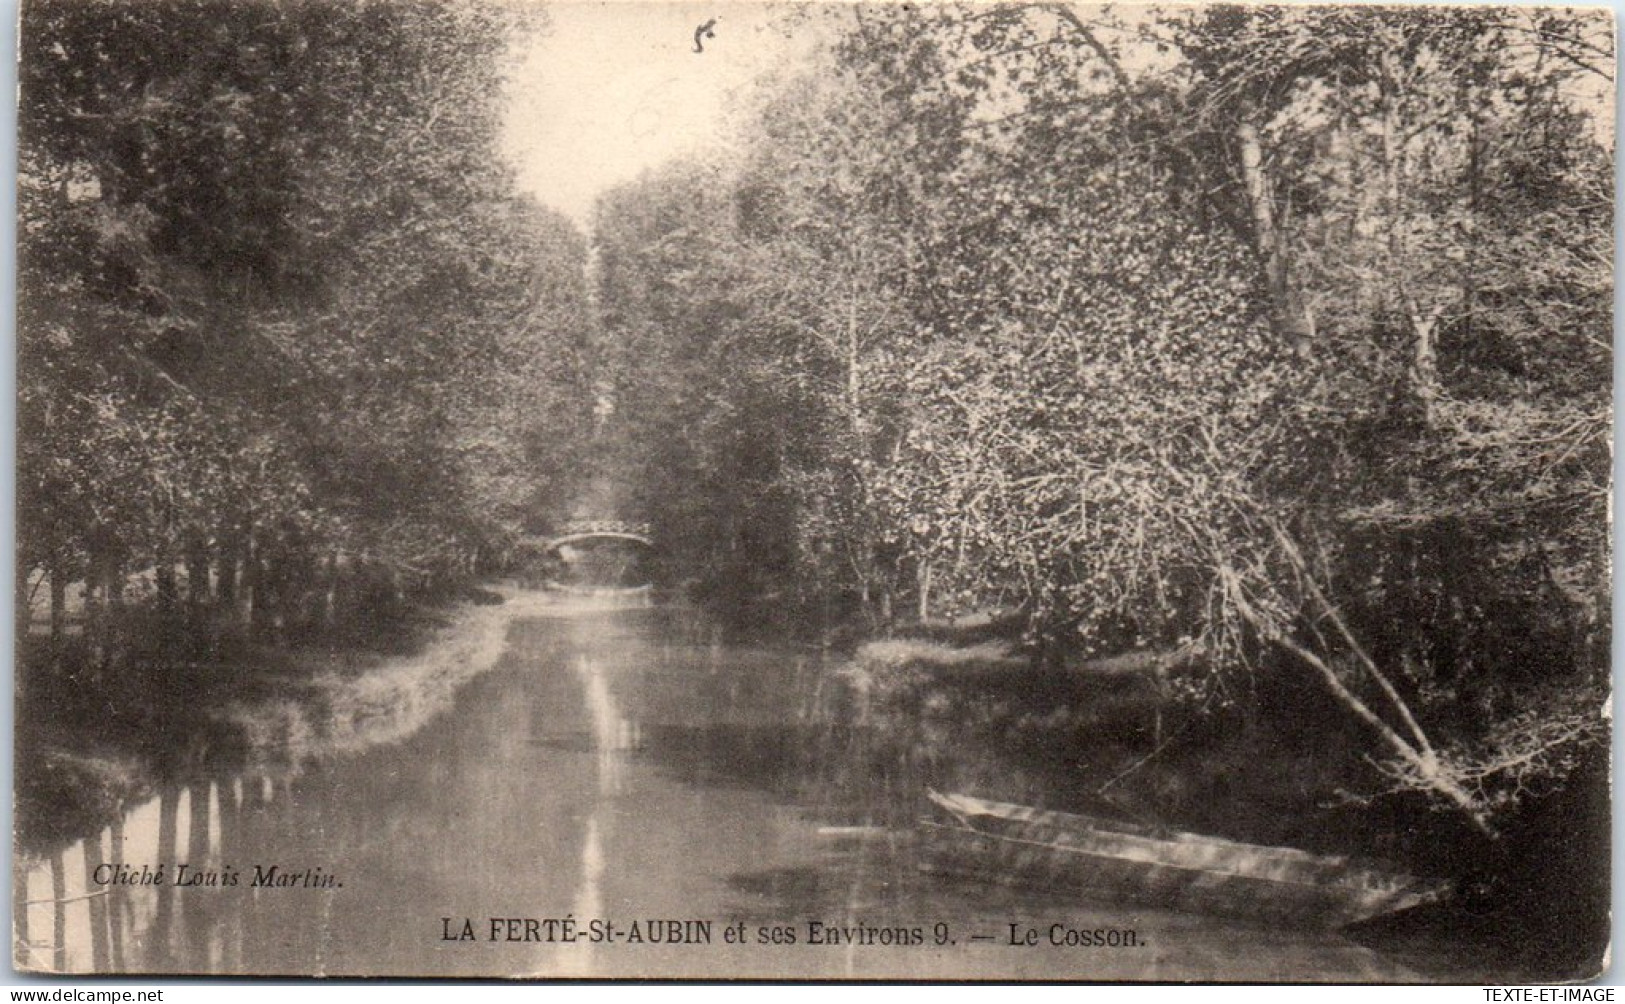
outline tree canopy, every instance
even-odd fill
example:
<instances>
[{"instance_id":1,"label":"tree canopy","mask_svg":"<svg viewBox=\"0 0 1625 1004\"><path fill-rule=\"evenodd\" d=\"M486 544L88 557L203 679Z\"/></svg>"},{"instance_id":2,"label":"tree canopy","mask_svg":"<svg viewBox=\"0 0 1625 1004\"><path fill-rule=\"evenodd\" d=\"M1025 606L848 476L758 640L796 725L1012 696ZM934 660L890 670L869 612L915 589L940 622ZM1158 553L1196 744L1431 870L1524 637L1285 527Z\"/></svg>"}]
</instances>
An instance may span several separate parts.
<instances>
[{"instance_id":1,"label":"tree canopy","mask_svg":"<svg viewBox=\"0 0 1625 1004\"><path fill-rule=\"evenodd\" d=\"M496 148L505 62L517 40L546 26L539 9L477 0L87 3L38 0L23 7L19 191L19 574L25 601L32 581L85 582L89 602L116 602L128 577L151 569L160 593L173 592L176 562L186 560L198 598L212 589L277 623L301 616L309 596L362 569L404 588L467 573L518 531L574 440L589 394L581 352L590 324L585 241L564 218L517 194ZM328 582L294 570L325 560Z\"/></svg>"},{"instance_id":2,"label":"tree canopy","mask_svg":"<svg viewBox=\"0 0 1625 1004\"><path fill-rule=\"evenodd\" d=\"M1020 610L1035 649L1056 659L1142 648L1163 652L1187 694L1241 700L1241 680L1284 671L1313 679L1371 735L1375 790L1417 794L1491 829L1499 812L1567 770L1604 732L1608 640L1607 519L1611 366L1610 29L1605 16L1548 10L1222 7L1122 11L1059 5L942 5L837 9L809 15L832 39L819 64L767 87L730 157L694 162L622 188L599 206L606 337L655 364L612 371L615 423L636 456L650 516L682 522L691 565L754 596L799 597L808 610L857 612L876 625L991 608Z\"/></svg>"}]
</instances>

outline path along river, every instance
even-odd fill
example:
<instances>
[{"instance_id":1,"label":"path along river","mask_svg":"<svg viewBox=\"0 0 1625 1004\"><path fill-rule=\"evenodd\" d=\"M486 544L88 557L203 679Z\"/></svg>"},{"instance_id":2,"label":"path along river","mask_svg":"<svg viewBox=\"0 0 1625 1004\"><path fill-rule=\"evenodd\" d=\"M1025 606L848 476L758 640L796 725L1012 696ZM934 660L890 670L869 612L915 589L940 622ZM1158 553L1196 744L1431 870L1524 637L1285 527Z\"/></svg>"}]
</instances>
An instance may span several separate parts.
<instances>
[{"instance_id":1,"label":"path along river","mask_svg":"<svg viewBox=\"0 0 1625 1004\"><path fill-rule=\"evenodd\" d=\"M22 871L27 965L69 971L405 976L1347 981L1418 979L1399 963L1343 938L1064 898L921 874L910 830L924 783L885 728L855 724L838 679L814 652L722 645L691 611L540 603L533 597L520 616L506 615L500 658L397 726L372 730L376 738L269 766L232 769L168 788L112 826Z\"/></svg>"}]
</instances>

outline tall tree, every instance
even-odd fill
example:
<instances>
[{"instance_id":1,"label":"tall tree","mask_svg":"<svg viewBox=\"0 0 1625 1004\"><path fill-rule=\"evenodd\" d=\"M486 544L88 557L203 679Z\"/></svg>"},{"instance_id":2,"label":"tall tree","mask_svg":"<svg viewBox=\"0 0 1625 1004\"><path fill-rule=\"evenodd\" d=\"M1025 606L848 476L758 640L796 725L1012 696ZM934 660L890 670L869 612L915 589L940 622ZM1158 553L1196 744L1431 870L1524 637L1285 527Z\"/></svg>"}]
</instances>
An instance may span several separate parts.
<instances>
[{"instance_id":1,"label":"tall tree","mask_svg":"<svg viewBox=\"0 0 1625 1004\"><path fill-rule=\"evenodd\" d=\"M48 568L52 583L86 579L98 604L116 601L130 571L152 568L160 605L173 606L180 563L198 600L211 580L220 600L273 627L310 614L312 589L334 596L333 578L367 562L400 585L461 575L523 519L532 467L569 448L566 423L581 395L578 345L586 330L585 249L564 223L517 197L496 149L503 64L515 39L542 25L536 9L468 0L416 3L67 3L39 0L23 10L19 370L24 571Z\"/></svg>"}]
</instances>

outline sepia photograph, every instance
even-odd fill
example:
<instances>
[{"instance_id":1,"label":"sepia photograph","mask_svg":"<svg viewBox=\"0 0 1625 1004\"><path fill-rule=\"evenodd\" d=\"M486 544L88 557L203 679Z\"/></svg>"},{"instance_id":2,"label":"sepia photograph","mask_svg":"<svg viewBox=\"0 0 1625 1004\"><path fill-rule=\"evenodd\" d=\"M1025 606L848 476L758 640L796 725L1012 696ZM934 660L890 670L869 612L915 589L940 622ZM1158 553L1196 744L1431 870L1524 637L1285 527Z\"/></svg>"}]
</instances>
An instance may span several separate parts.
<instances>
[{"instance_id":1,"label":"sepia photograph","mask_svg":"<svg viewBox=\"0 0 1625 1004\"><path fill-rule=\"evenodd\" d=\"M45 975L639 981L1507 984L1594 981L1609 967L1615 26L1612 9L1516 6L451 0L22 0L18 34L13 971Z\"/></svg>"}]
</instances>

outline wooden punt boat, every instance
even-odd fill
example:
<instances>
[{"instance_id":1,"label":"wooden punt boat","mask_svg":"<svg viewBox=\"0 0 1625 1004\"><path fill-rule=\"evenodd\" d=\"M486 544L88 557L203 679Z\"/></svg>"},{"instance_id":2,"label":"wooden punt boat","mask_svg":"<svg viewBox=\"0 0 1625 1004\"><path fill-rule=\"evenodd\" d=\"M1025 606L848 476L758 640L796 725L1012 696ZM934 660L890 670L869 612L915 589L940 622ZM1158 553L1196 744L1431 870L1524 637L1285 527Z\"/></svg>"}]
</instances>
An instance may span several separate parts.
<instances>
[{"instance_id":1,"label":"wooden punt boat","mask_svg":"<svg viewBox=\"0 0 1625 1004\"><path fill-rule=\"evenodd\" d=\"M930 800L943 811L946 821L922 820L922 869L942 874L1081 893L1091 898L1192 912L1222 914L1266 922L1333 929L1446 898L1451 890L1447 882L1418 879L1341 857L1316 855L1298 849L1246 844L1218 838L986 800L966 795L929 792Z\"/></svg>"}]
</instances>

